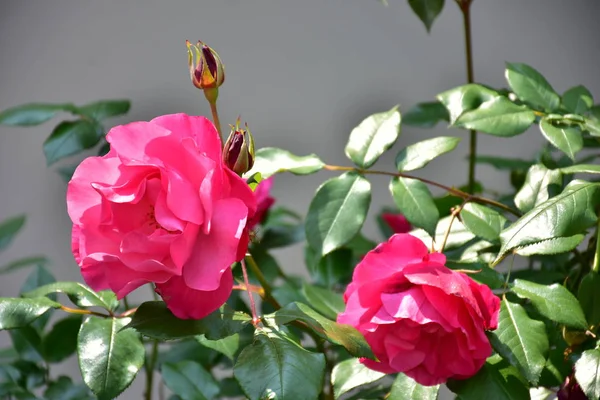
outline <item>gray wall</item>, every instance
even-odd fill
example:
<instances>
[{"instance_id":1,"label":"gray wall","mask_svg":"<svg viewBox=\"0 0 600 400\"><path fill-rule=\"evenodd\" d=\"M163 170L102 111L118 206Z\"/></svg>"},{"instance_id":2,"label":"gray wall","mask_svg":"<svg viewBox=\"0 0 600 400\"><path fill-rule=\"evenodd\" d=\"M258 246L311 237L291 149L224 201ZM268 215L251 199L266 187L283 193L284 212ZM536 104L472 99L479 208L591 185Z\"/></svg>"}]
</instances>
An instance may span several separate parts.
<instances>
[{"instance_id":1,"label":"gray wall","mask_svg":"<svg viewBox=\"0 0 600 400\"><path fill-rule=\"evenodd\" d=\"M227 80L220 97L221 118L225 126L241 114L254 133L258 146L280 146L298 154L317 152L327 163L347 164L342 150L349 131L368 114L386 110L399 103L403 110L465 81L461 15L451 0L429 36L403 0L391 0L388 8L373 0L248 0L194 1L122 0L38 0L20 1L0 0L0 110L22 103L35 101L83 103L103 98L131 98L133 106L129 116L113 120L115 124L176 112L209 115L202 94L190 85L187 73L185 39L206 41L217 50L227 65ZM504 86L503 70L505 61L526 62L539 69L560 93L575 84L584 84L600 99L600 30L597 23L600 2L593 0L476 0L472 6L476 80L495 86ZM30 129L0 127L0 219L24 212L29 216L27 227L8 251L0 255L0 264L35 252L51 257L53 272L61 279L80 279L70 252L70 224L64 204L65 185L54 169L46 169L41 147L53 123ZM304 213L316 186L331 174L324 173L306 178L283 176L278 178L274 191L278 200ZM479 149L482 154L531 157L541 141L536 129L510 141L482 136ZM433 162L422 175L452 185L465 184L467 141L451 156ZM433 131L405 128L396 148L427 137L443 134L465 135L442 125ZM16 295L25 275L18 273L0 278L0 296ZM482 166L477 177L495 190L508 186L506 177ZM302 253L299 247L278 254L288 270L302 272ZM387 193L387 179L374 179L374 209L392 203ZM379 162L379 168L393 169L393 151ZM126 398L137 398L142 386L137 384ZM376 238L374 224L370 221L365 232ZM6 343L6 334L1 334L0 341Z\"/></svg>"}]
</instances>

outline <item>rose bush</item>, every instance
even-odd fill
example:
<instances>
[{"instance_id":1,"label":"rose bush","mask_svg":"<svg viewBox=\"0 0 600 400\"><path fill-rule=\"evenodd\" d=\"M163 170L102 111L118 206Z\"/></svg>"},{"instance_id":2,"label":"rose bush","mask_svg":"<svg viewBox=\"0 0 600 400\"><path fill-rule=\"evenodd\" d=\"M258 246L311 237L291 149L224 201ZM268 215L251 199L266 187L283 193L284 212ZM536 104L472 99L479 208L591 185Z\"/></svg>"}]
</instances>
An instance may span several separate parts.
<instances>
[{"instance_id":1,"label":"rose bush","mask_svg":"<svg viewBox=\"0 0 600 400\"><path fill-rule=\"evenodd\" d=\"M367 254L354 270L352 281L344 294L346 310L338 316L338 322L354 326L365 336L379 362L367 359L360 360L368 367L386 373L402 372L424 385L434 385L445 382L450 378L467 378L475 374L483 365L493 351L484 331L497 328L500 301L487 286L478 284L465 274L453 271L444 266L445 256L440 253L429 253L427 248L421 240L408 234L396 234Z\"/></svg>"},{"instance_id":2,"label":"rose bush","mask_svg":"<svg viewBox=\"0 0 600 400\"><path fill-rule=\"evenodd\" d=\"M221 306L231 294L233 280L230 265L244 257L248 244L248 220L253 218L256 210L255 196L245 181L222 164L220 137L213 124L207 118L177 114L158 117L149 122L136 122L116 127L106 135L111 149L104 157L88 157L77 168L68 186L67 197L68 214L73 222L72 249L85 281L95 290L111 289L120 299L143 284L153 283L171 311L180 318L202 318Z\"/></svg>"}]
</instances>

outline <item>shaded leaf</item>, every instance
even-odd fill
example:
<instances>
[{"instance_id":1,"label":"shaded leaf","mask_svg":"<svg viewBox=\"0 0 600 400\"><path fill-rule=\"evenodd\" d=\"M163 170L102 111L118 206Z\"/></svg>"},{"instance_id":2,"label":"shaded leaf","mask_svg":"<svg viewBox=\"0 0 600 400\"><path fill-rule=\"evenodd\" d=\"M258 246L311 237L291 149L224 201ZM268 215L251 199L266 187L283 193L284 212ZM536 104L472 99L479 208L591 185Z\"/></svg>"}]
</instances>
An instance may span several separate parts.
<instances>
[{"instance_id":1,"label":"shaded leaf","mask_svg":"<svg viewBox=\"0 0 600 400\"><path fill-rule=\"evenodd\" d=\"M560 170L550 170L541 164L534 164L528 171L523 185L515 196L514 200L515 204L520 211L527 212L547 200L552 196L556 195L560 191L562 184L562 175Z\"/></svg>"},{"instance_id":2,"label":"shaded leaf","mask_svg":"<svg viewBox=\"0 0 600 400\"><path fill-rule=\"evenodd\" d=\"M477 236L489 241L494 242L498 240L500 232L504 227L507 220L504 216L492 209L475 203L467 203L463 208L460 213L463 225Z\"/></svg>"},{"instance_id":3,"label":"shaded leaf","mask_svg":"<svg viewBox=\"0 0 600 400\"><path fill-rule=\"evenodd\" d=\"M15 236L17 235L24 225L26 220L26 215L19 215L5 220L0 223L0 251L6 249L14 239Z\"/></svg>"},{"instance_id":4,"label":"shaded leaf","mask_svg":"<svg viewBox=\"0 0 600 400\"><path fill-rule=\"evenodd\" d=\"M482 156L480 155L475 158L475 162L479 164L486 164L491 166L499 170L519 170L528 169L534 163L526 160L519 159L502 157L490 156Z\"/></svg>"},{"instance_id":5,"label":"shaded leaf","mask_svg":"<svg viewBox=\"0 0 600 400\"><path fill-rule=\"evenodd\" d=\"M11 262L0 267L0 274L11 272L22 268L31 266L36 265L42 265L47 264L49 260L44 256L30 256L32 257L27 257L15 260Z\"/></svg>"},{"instance_id":6,"label":"shaded leaf","mask_svg":"<svg viewBox=\"0 0 600 400\"><path fill-rule=\"evenodd\" d=\"M589 324L596 326L600 323L600 289L600 275L593 271L591 271L583 277L578 290L578 299L585 314L585 316Z\"/></svg>"},{"instance_id":7,"label":"shaded leaf","mask_svg":"<svg viewBox=\"0 0 600 400\"><path fill-rule=\"evenodd\" d=\"M418 103L402 115L402 123L410 126L424 128L432 128L439 122L449 120L448 110L440 102L434 101L436 102Z\"/></svg>"},{"instance_id":8,"label":"shaded leaf","mask_svg":"<svg viewBox=\"0 0 600 400\"><path fill-rule=\"evenodd\" d=\"M506 63L506 78L511 88L520 99L534 106L542 109L546 111L554 111L560 106L560 97L554 90L544 77L535 69L525 64L519 63Z\"/></svg>"},{"instance_id":9,"label":"shaded leaf","mask_svg":"<svg viewBox=\"0 0 600 400\"><path fill-rule=\"evenodd\" d=\"M18 329L14 329L9 331L13 345L18 354L20 359L33 363L38 363L43 360L42 351L42 344L40 335L32 326L24 326Z\"/></svg>"},{"instance_id":10,"label":"shaded leaf","mask_svg":"<svg viewBox=\"0 0 600 400\"><path fill-rule=\"evenodd\" d=\"M331 287L337 284L348 284L351 278L354 265L353 252L350 248L341 248L334 251L323 257L318 256L310 246L305 246L305 261L309 272L314 281L322 286Z\"/></svg>"},{"instance_id":11,"label":"shaded leaf","mask_svg":"<svg viewBox=\"0 0 600 400\"><path fill-rule=\"evenodd\" d=\"M170 390L184 400L206 400L213 399L220 391L219 387L213 376L202 367L199 363L189 360L185 360L175 363L164 363L161 368L162 377L165 383Z\"/></svg>"},{"instance_id":12,"label":"shaded leaf","mask_svg":"<svg viewBox=\"0 0 600 400\"><path fill-rule=\"evenodd\" d=\"M0 124L12 126L31 126L38 125L47 121L54 117L59 111L69 111L73 112L75 110L75 106L70 103L60 104L38 103L31 103L14 107L6 110L0 113Z\"/></svg>"},{"instance_id":13,"label":"shaded leaf","mask_svg":"<svg viewBox=\"0 0 600 400\"><path fill-rule=\"evenodd\" d=\"M419 18L425 26L429 33L434 21L441 12L443 8L444 4L444 0L408 0L409 5L413 11Z\"/></svg>"},{"instance_id":14,"label":"shaded leaf","mask_svg":"<svg viewBox=\"0 0 600 400\"><path fill-rule=\"evenodd\" d=\"M439 217L439 212L426 185L418 180L399 177L394 177L390 183L390 191L394 200L400 211L413 226L422 228L430 234L434 234Z\"/></svg>"},{"instance_id":15,"label":"shaded leaf","mask_svg":"<svg viewBox=\"0 0 600 400\"><path fill-rule=\"evenodd\" d=\"M302 286L302 292L309 305L328 318L335 320L338 314L342 312L345 308L345 304L342 295L334 292L328 289L323 288L304 283Z\"/></svg>"},{"instance_id":16,"label":"shaded leaf","mask_svg":"<svg viewBox=\"0 0 600 400\"><path fill-rule=\"evenodd\" d=\"M348 158L361 168L367 169L373 165L383 153L395 143L400 133L400 125L401 117L397 106L389 111L371 115L361 122L357 127L352 130L347 144L345 148L345 153Z\"/></svg>"},{"instance_id":17,"label":"shaded leaf","mask_svg":"<svg viewBox=\"0 0 600 400\"><path fill-rule=\"evenodd\" d=\"M258 328L255 332L255 339L252 345L245 348L240 355L234 367L234 375L242 388L250 400L257 400L265 398L290 399L316 399L321 391L325 369L325 359L323 354L309 352L279 332L266 328Z\"/></svg>"},{"instance_id":18,"label":"shaded leaf","mask_svg":"<svg viewBox=\"0 0 600 400\"><path fill-rule=\"evenodd\" d=\"M543 117L540 122L540 129L545 138L554 146L566 154L570 159L575 160L575 156L583 147L583 138L581 132L576 126L572 126L561 124L557 121L551 120L547 117Z\"/></svg>"},{"instance_id":19,"label":"shaded leaf","mask_svg":"<svg viewBox=\"0 0 600 400\"><path fill-rule=\"evenodd\" d=\"M437 398L440 385L426 386L421 385L411 378L402 373L399 373L394 382L387 400L436 400Z\"/></svg>"},{"instance_id":20,"label":"shaded leaf","mask_svg":"<svg viewBox=\"0 0 600 400\"><path fill-rule=\"evenodd\" d=\"M357 387L371 383L383 378L385 374L370 369L360 363L358 359L353 358L341 362L334 366L331 376L331 379L334 391L334 398L337 399L344 394Z\"/></svg>"},{"instance_id":21,"label":"shaded leaf","mask_svg":"<svg viewBox=\"0 0 600 400\"><path fill-rule=\"evenodd\" d=\"M325 165L314 153L306 156L297 156L285 150L269 147L256 150L256 156L253 168L244 175L249 176L257 172L260 172L264 180L277 173L286 172L290 172L297 175L305 175L314 173L322 169Z\"/></svg>"},{"instance_id":22,"label":"shaded leaf","mask_svg":"<svg viewBox=\"0 0 600 400\"><path fill-rule=\"evenodd\" d=\"M76 120L74 121L64 121L57 125L50 136L46 140L43 145L44 152L48 166L63 158L73 155L95 146L99 141L103 133L94 122L86 120Z\"/></svg>"},{"instance_id":23,"label":"shaded leaf","mask_svg":"<svg viewBox=\"0 0 600 400\"><path fill-rule=\"evenodd\" d=\"M577 114L582 114L589 110L593 105L593 99L592 95L586 87L580 85L571 88L564 93L562 97L562 104L565 109L572 113Z\"/></svg>"},{"instance_id":24,"label":"shaded leaf","mask_svg":"<svg viewBox=\"0 0 600 400\"><path fill-rule=\"evenodd\" d=\"M60 362L76 352L77 344L77 339L82 320L81 316L74 316L72 317L65 318L55 323L49 333L44 336L42 342L42 351L45 360L49 362Z\"/></svg>"},{"instance_id":25,"label":"shaded leaf","mask_svg":"<svg viewBox=\"0 0 600 400\"><path fill-rule=\"evenodd\" d=\"M395 160L397 170L401 172L419 169L427 165L430 161L443 154L451 151L457 146L461 138L441 136L435 138L424 140L408 146L400 151L397 155Z\"/></svg>"},{"instance_id":26,"label":"shaded leaf","mask_svg":"<svg viewBox=\"0 0 600 400\"><path fill-rule=\"evenodd\" d=\"M84 321L79 332L77 344L77 350L80 368L84 382L100 400L107 400L115 398L129 386L144 363L145 349L137 333L132 330L120 330L129 322L129 318L100 318L92 316Z\"/></svg>"},{"instance_id":27,"label":"shaded leaf","mask_svg":"<svg viewBox=\"0 0 600 400\"><path fill-rule=\"evenodd\" d=\"M338 177L327 180L318 189L310 204L305 224L306 237L309 244L317 253L324 256L347 243L359 232L365 220L371 200L371 189L369 181L355 173L346 173Z\"/></svg>"},{"instance_id":28,"label":"shaded leaf","mask_svg":"<svg viewBox=\"0 0 600 400\"><path fill-rule=\"evenodd\" d=\"M117 100L102 100L90 103L80 107L77 107L78 112L98 121L108 118L126 114L130 108L130 100L115 99Z\"/></svg>"},{"instance_id":29,"label":"shaded leaf","mask_svg":"<svg viewBox=\"0 0 600 400\"><path fill-rule=\"evenodd\" d=\"M44 398L47 400L91 400L92 398L87 387L81 384L74 384L70 378L66 376L60 376L57 380L50 383L44 393Z\"/></svg>"}]
</instances>

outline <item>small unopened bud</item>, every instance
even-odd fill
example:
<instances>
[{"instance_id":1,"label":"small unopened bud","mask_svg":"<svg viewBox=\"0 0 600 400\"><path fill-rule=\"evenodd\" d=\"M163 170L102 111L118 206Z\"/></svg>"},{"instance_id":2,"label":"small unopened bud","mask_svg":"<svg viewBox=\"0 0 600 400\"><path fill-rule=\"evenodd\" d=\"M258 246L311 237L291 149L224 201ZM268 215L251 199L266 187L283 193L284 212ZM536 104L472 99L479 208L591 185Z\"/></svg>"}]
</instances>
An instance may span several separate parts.
<instances>
[{"instance_id":1,"label":"small unopened bud","mask_svg":"<svg viewBox=\"0 0 600 400\"><path fill-rule=\"evenodd\" d=\"M239 119L235 127L232 125L232 130L223 148L223 163L240 176L251 169L254 163L255 153L253 136L246 125L246 129L239 129Z\"/></svg>"},{"instance_id":2,"label":"small unopened bud","mask_svg":"<svg viewBox=\"0 0 600 400\"><path fill-rule=\"evenodd\" d=\"M217 53L211 48L199 40L197 45L193 45L188 41L186 41L188 56L188 61L191 79L194 85L200 89L213 89L217 88L223 84L225 77L223 64Z\"/></svg>"}]
</instances>

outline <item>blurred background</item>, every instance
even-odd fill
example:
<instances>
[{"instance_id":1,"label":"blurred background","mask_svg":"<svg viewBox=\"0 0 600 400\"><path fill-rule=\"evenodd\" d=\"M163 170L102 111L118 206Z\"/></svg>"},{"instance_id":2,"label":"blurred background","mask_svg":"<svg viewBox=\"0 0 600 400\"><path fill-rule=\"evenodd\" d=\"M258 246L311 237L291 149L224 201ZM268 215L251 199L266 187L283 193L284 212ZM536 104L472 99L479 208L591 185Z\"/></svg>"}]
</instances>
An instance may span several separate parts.
<instances>
[{"instance_id":1,"label":"blurred background","mask_svg":"<svg viewBox=\"0 0 600 400\"><path fill-rule=\"evenodd\" d=\"M328 164L350 165L343 153L349 131L370 114L387 110L397 104L405 111L418 102L433 100L437 93L465 83L464 39L461 15L454 1L449 0L429 35L404 0L390 0L387 7L376 0L230 0L210 1L108 0L100 1L48 0L0 1L0 110L28 102L72 102L82 104L99 99L124 98L132 100L132 109L126 116L107 121L107 126L178 112L208 116L210 112L202 93L191 85L188 74L185 40L202 40L218 51L226 66L226 81L220 92L219 107L223 126L234 122L238 115L250 125L258 147L275 146L300 155L315 152ZM600 29L597 23L600 7L598 0L475 0L472 9L475 81L504 88L504 61L528 63L540 71L560 94L573 85L583 84L600 99ZM28 224L9 249L0 255L0 264L31 254L45 254L51 261L51 268L58 280L81 280L70 250L70 223L64 202L66 185L54 166L47 169L41 145L58 120L33 128L0 127L0 220L26 212ZM404 126L398 145L378 162L377 169L393 170L395 150L425 138L441 135L465 137L456 152L433 161L421 175L451 186L466 184L467 133L440 125L428 131ZM304 214L317 186L333 174L323 172L309 177L277 176L273 192L278 201ZM478 154L531 158L542 141L537 128L509 141L489 136L480 136ZM285 270L304 275L302 246L275 252ZM487 189L501 191L510 185L506 175L480 165L476 177ZM372 179L374 193L371 216L385 205L392 205L387 179ZM0 296L15 296L28 271L0 276ZM372 217L363 230L373 240L381 240ZM122 398L139 398L143 378ZM8 344L8 335L1 334L0 345Z\"/></svg>"}]
</instances>

